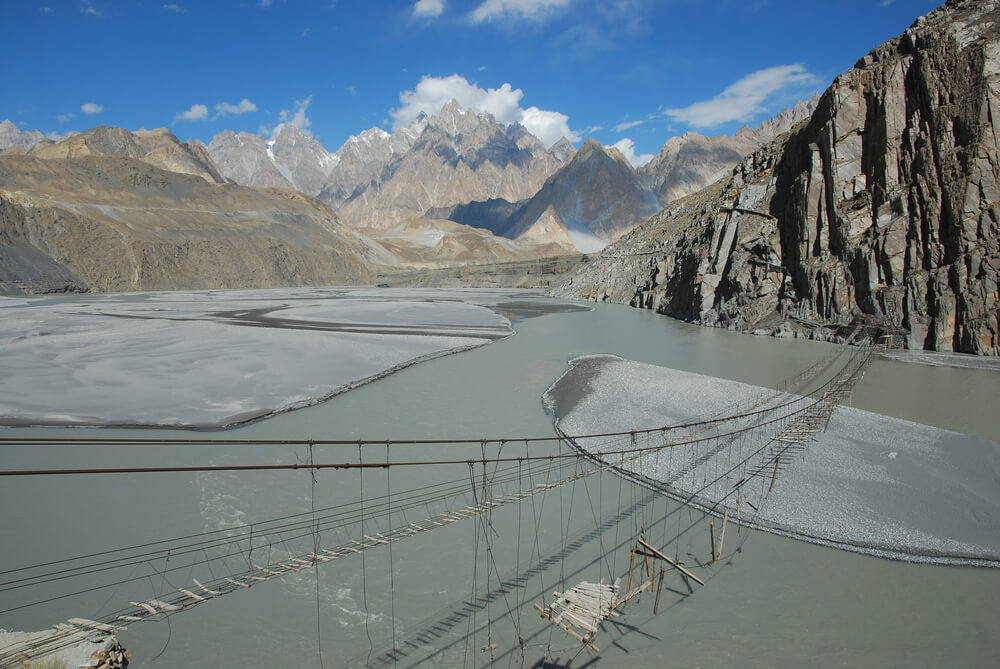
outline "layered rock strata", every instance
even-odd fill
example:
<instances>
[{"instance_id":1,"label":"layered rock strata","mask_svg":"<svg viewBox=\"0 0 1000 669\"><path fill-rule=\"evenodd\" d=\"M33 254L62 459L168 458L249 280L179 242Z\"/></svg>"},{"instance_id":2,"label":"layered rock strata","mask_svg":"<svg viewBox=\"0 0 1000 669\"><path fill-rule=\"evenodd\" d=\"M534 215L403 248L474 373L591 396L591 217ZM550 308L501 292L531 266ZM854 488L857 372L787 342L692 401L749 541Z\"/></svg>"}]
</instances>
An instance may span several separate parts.
<instances>
[{"instance_id":1,"label":"layered rock strata","mask_svg":"<svg viewBox=\"0 0 1000 669\"><path fill-rule=\"evenodd\" d=\"M741 161L727 178L670 206L561 282L558 292L565 295L620 301L707 325L768 332L799 332L822 338L840 338L862 323L905 347L1000 355L1000 80L1000 1L949 0L943 7L918 20L902 35L873 50L827 89L810 119Z\"/></svg>"},{"instance_id":2,"label":"layered rock strata","mask_svg":"<svg viewBox=\"0 0 1000 669\"><path fill-rule=\"evenodd\" d=\"M27 155L0 156L0 275L6 293L64 290L131 291L371 283L371 269L378 264L380 250L339 224L334 214L319 201L292 190L246 188L232 184L211 184L202 177L163 170L135 158L90 155L81 158L40 160Z\"/></svg>"}]
</instances>

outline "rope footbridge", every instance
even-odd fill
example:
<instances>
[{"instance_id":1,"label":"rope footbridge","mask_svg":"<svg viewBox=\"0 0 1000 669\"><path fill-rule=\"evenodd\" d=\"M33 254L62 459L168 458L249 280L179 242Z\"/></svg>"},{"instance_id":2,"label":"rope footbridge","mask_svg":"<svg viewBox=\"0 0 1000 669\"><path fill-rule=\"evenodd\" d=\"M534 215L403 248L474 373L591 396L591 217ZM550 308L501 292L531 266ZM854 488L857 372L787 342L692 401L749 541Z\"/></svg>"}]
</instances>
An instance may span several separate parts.
<instances>
[{"instance_id":1,"label":"rope footbridge","mask_svg":"<svg viewBox=\"0 0 1000 669\"><path fill-rule=\"evenodd\" d=\"M348 558L496 510L610 470L691 506L724 518L723 533L730 518L743 523L743 503L758 511L781 473L828 422L835 408L843 402L881 347L870 344L856 347L841 368L831 370L844 348L815 365L792 381L805 388L825 374L830 378L805 394L773 393L725 414L656 429L595 435L546 437L533 439L415 441L404 444L476 444L482 448L482 458L403 462L388 460L388 442L326 441L251 442L247 440L92 440L97 443L185 444L252 443L309 445L350 445L359 447L358 462L253 465L0 472L0 476L161 471L229 471L269 469L355 469L464 464L484 467L484 485L474 504L459 506L391 527L393 510L421 508L456 497L462 485L467 493L469 483L454 481L393 495L365 509L332 508L318 519L316 510L273 521L269 528L318 538L312 550L261 564L248 560L245 571L193 582L94 619L74 618L30 639L0 647L0 668L47 656L95 634L114 635L134 623L158 620L254 585ZM534 605L542 616L596 653L593 640L603 621L615 615L630 598L654 587L655 571L647 567L648 578L631 591L632 568L624 596L619 597L619 583L582 583L560 594L549 606ZM149 551L138 554L133 546L126 557L110 559L104 553L82 557L102 558L79 567L52 570L36 576L9 579L11 575L40 565L1 573L0 592L143 562L164 552L149 545ZM166 555L205 552L207 547L226 548L229 555L250 555L254 549L254 525L221 538L188 537L183 544L170 543ZM390 527L334 546L320 547L318 531L376 518L389 519ZM699 578L640 535L631 555L664 562L658 578L661 589L664 569L673 568L703 585ZM563 463L586 460L594 466L520 490L523 472L556 471ZM554 454L534 455L527 450L530 442L559 442L573 447ZM385 462L361 461L360 448L365 445L387 446ZM0 444L52 444L65 440L41 439L0 439ZM502 457L504 444L525 443L525 455ZM487 444L499 445L497 457L486 457ZM759 493L752 493L747 484L763 480ZM53 567L82 559L73 558L48 564ZM712 535L712 557L721 545ZM494 468L487 487L486 466ZM27 604L0 612L4 613L35 604ZM190 568L193 562L171 570Z\"/></svg>"}]
</instances>

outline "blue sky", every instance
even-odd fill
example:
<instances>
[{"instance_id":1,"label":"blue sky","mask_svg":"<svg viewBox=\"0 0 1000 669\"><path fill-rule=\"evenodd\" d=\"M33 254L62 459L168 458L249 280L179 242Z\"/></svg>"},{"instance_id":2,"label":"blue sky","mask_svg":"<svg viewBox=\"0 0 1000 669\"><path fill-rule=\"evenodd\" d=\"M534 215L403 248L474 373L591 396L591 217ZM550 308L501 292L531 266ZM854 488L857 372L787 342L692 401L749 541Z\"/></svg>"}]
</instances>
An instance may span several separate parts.
<instances>
[{"instance_id":1,"label":"blue sky","mask_svg":"<svg viewBox=\"0 0 1000 669\"><path fill-rule=\"evenodd\" d=\"M241 1L2 0L0 8L6 27L0 48L5 67L0 119L8 118L24 129L60 134L107 124L130 129L168 127L182 140L193 137L206 142L223 129L267 134L284 121L311 131L331 152L351 135L376 125L390 131L455 96L465 106L490 111L503 122L521 121L548 144L565 134L577 144L589 136L640 154L655 154L669 137L691 130L706 134L733 133L746 122L752 125L821 90L872 48L905 30L916 18L941 4L936 0L252 0Z\"/></svg>"}]
</instances>

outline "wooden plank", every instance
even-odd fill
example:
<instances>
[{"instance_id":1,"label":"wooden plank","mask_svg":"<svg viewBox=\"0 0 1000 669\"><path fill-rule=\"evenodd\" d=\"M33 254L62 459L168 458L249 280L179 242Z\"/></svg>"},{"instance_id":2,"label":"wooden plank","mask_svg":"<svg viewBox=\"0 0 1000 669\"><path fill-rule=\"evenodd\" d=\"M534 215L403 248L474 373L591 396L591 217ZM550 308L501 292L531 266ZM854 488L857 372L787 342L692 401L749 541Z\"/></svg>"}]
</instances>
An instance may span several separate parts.
<instances>
[{"instance_id":1,"label":"wooden plank","mask_svg":"<svg viewBox=\"0 0 1000 669\"><path fill-rule=\"evenodd\" d=\"M203 601L207 601L207 598L200 596L191 591L182 588L178 590L183 594L190 598L200 602Z\"/></svg>"},{"instance_id":2,"label":"wooden plank","mask_svg":"<svg viewBox=\"0 0 1000 669\"><path fill-rule=\"evenodd\" d=\"M600 652L598 648L583 637L578 634L568 626L559 623L553 619L550 613L546 611L536 604L533 604L534 608L539 611L542 617L547 619L560 628L572 637L598 654Z\"/></svg>"},{"instance_id":3,"label":"wooden plank","mask_svg":"<svg viewBox=\"0 0 1000 669\"><path fill-rule=\"evenodd\" d=\"M705 585L704 582L688 570L681 566L679 562L670 558L659 551L640 538L638 541L641 545L659 558L662 559L701 585Z\"/></svg>"},{"instance_id":4,"label":"wooden plank","mask_svg":"<svg viewBox=\"0 0 1000 669\"><path fill-rule=\"evenodd\" d=\"M208 588L196 579L192 579L194 583L205 592L209 594L215 596L223 594L219 591L212 590Z\"/></svg>"},{"instance_id":5,"label":"wooden plank","mask_svg":"<svg viewBox=\"0 0 1000 669\"><path fill-rule=\"evenodd\" d=\"M158 615L159 612L154 608L146 603L140 602L128 602L133 606L139 608L145 609L150 615Z\"/></svg>"},{"instance_id":6,"label":"wooden plank","mask_svg":"<svg viewBox=\"0 0 1000 669\"><path fill-rule=\"evenodd\" d=\"M104 632L108 634L113 634L127 629L126 627L114 626L83 618L70 618L67 622L75 626L98 631Z\"/></svg>"},{"instance_id":7,"label":"wooden plank","mask_svg":"<svg viewBox=\"0 0 1000 669\"><path fill-rule=\"evenodd\" d=\"M163 601L158 599L151 599L147 601L151 604L164 611L176 611L181 609L181 607Z\"/></svg>"}]
</instances>

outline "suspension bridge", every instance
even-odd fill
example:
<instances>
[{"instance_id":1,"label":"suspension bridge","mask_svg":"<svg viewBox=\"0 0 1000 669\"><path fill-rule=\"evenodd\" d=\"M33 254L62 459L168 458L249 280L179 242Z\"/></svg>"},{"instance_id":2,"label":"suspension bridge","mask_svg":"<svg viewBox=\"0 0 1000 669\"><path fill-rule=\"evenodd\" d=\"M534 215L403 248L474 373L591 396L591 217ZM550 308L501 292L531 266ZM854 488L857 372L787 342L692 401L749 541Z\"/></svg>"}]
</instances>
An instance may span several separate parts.
<instances>
[{"instance_id":1,"label":"suspension bridge","mask_svg":"<svg viewBox=\"0 0 1000 669\"><path fill-rule=\"evenodd\" d=\"M260 444L308 447L309 462L218 465L17 470L0 471L0 477L63 476L92 474L304 470L389 470L414 467L467 466L467 475L399 492L387 485L386 493L346 503L274 519L243 526L57 560L0 573L0 593L109 572L168 556L176 565L163 568L161 575L188 573L193 565L238 557L247 566L210 579L197 579L93 618L72 618L24 641L0 647L0 668L44 657L90 638L114 636L133 624L164 619L255 585L381 550L462 521L482 522L498 511L610 471L723 521L720 537L711 536L712 560L722 553L727 522L749 527L785 469L801 456L883 347L867 341L860 346L842 347L787 382L785 391L766 392L743 406L733 406L723 414L654 429L600 434L497 439L393 441L321 440L258 441L252 440L0 438L0 444L37 445L85 443L127 445ZM646 576L631 589L632 569L624 593L617 584L582 582L558 595L556 602L534 602L543 619L596 652L594 641L604 620L617 615L640 590L654 590L657 574L650 561L660 561L659 588L668 569L701 584L699 577L665 550L682 532L679 527L675 537L665 536L656 546L648 536L637 536L629 554L642 557ZM480 450L478 456L420 460L393 458L391 453L431 444ZM284 543L292 539L312 539L312 549L275 558L270 551L275 535ZM335 462L314 461L314 447L357 448L357 457ZM0 610L8 613L37 604L122 584L122 580ZM348 540L324 546L323 537L348 527L361 529L359 534ZM399 522L400 513L441 509L418 520ZM364 457L366 448L385 448L385 458ZM393 661L401 651L394 640L384 659ZM560 447L539 453L537 447L547 444ZM454 504L472 494L472 503ZM489 644L480 650L493 651L497 644ZM375 524L379 531L364 531ZM253 560L254 553L268 560Z\"/></svg>"}]
</instances>

